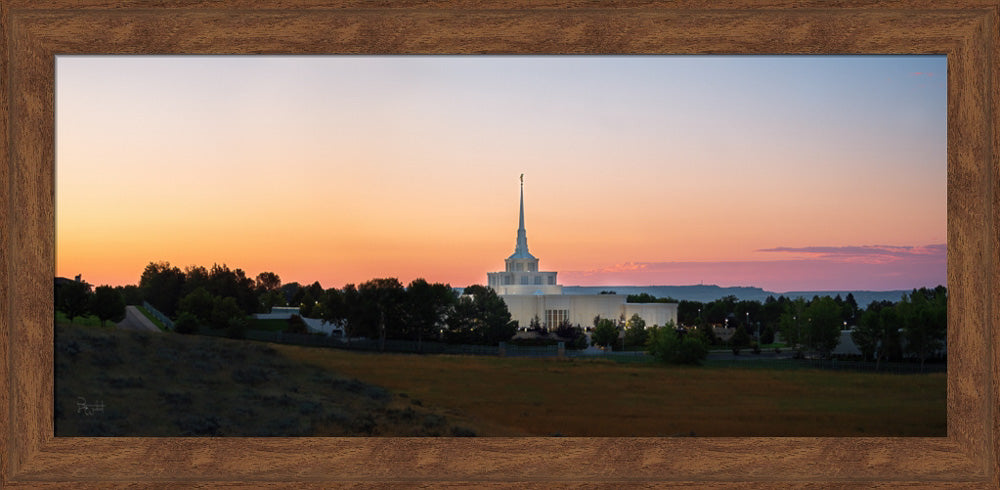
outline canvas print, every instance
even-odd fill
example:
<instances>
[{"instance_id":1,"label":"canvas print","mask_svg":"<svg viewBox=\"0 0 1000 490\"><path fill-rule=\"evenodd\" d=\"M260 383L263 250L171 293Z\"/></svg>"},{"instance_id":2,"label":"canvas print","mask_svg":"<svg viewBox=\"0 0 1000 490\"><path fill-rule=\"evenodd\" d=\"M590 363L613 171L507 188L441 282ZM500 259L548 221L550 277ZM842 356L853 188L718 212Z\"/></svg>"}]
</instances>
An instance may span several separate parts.
<instances>
[{"instance_id":1,"label":"canvas print","mask_svg":"<svg viewBox=\"0 0 1000 490\"><path fill-rule=\"evenodd\" d=\"M58 56L56 62L55 436L533 436L704 437L737 436L945 436L947 351L946 58L942 56Z\"/></svg>"}]
</instances>

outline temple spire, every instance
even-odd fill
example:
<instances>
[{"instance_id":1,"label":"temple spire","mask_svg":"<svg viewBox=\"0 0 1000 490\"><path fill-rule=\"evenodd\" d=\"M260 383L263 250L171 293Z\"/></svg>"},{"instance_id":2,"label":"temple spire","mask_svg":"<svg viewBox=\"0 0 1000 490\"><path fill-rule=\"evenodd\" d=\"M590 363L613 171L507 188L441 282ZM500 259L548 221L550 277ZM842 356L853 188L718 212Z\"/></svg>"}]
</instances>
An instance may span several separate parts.
<instances>
[{"instance_id":1,"label":"temple spire","mask_svg":"<svg viewBox=\"0 0 1000 490\"><path fill-rule=\"evenodd\" d=\"M530 255L528 251L528 248L524 223L524 211L523 188L523 178L524 174L522 173L520 177L521 184L520 195L519 227L517 233L517 240L516 244L515 255L522 254Z\"/></svg>"}]
</instances>

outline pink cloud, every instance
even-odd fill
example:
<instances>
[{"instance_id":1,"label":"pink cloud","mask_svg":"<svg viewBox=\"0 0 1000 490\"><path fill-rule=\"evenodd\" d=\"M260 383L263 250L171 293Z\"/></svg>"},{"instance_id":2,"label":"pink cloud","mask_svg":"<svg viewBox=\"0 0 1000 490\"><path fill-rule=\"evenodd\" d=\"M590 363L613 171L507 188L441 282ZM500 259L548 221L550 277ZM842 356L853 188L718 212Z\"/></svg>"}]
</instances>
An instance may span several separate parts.
<instances>
[{"instance_id":1,"label":"pink cloud","mask_svg":"<svg viewBox=\"0 0 1000 490\"><path fill-rule=\"evenodd\" d=\"M923 246L899 246L877 245L832 247L824 246L796 247L779 247L756 250L760 252L768 252L787 253L801 255L811 259L841 262L874 263L885 263L903 260L919 260L925 258L933 260L944 259L947 249L946 244L935 244Z\"/></svg>"},{"instance_id":2,"label":"pink cloud","mask_svg":"<svg viewBox=\"0 0 1000 490\"><path fill-rule=\"evenodd\" d=\"M567 285L609 286L614 285L655 285L716 284L722 286L754 286L777 292L800 290L888 290L932 287L946 283L946 245L931 245L912 247L883 246L833 247L779 247L765 251L804 254L805 257L777 260L693 262L629 262L587 270L560 271L560 282Z\"/></svg>"}]
</instances>

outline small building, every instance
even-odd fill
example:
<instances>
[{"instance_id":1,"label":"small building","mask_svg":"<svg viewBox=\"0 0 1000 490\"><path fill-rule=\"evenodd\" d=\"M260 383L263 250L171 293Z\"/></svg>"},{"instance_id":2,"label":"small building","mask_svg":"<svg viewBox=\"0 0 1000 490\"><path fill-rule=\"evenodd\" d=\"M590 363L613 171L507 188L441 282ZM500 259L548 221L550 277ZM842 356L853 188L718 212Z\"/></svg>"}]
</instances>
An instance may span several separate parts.
<instances>
[{"instance_id":1,"label":"small building","mask_svg":"<svg viewBox=\"0 0 1000 490\"><path fill-rule=\"evenodd\" d=\"M285 320L289 319L294 315L299 315L310 332L319 333L323 333L335 337L342 337L344 334L344 329L342 325L338 323L331 323L322 319L301 317L299 307L283 307L273 306L269 313L260 313L254 314L254 318L262 320Z\"/></svg>"}]
</instances>

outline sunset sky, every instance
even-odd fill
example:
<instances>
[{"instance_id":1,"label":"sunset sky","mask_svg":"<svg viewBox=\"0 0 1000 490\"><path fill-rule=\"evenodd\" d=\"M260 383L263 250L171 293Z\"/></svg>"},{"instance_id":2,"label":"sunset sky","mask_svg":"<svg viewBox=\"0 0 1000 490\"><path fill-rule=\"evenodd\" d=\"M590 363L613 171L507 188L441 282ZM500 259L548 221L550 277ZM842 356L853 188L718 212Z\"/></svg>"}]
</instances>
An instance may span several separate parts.
<instances>
[{"instance_id":1,"label":"sunset sky","mask_svg":"<svg viewBox=\"0 0 1000 490\"><path fill-rule=\"evenodd\" d=\"M946 60L944 56L607 56L374 56L274 57L156 56L58 56L56 64L56 274L67 278L80 274L90 284L134 284L149 261L167 261L179 267L225 263L250 275L273 270L284 282L319 283L328 288L378 277L417 278L459 286L485 283L487 272L500 270L515 246L520 174L524 174L527 238L542 270L555 270L563 285L686 285L756 286L771 290L904 289L945 284L946 216Z\"/></svg>"}]
</instances>

